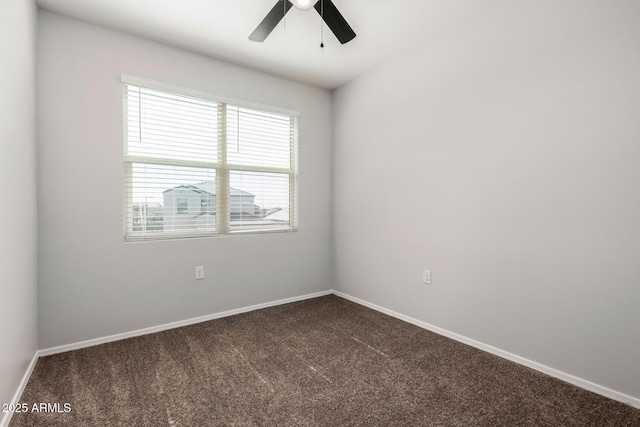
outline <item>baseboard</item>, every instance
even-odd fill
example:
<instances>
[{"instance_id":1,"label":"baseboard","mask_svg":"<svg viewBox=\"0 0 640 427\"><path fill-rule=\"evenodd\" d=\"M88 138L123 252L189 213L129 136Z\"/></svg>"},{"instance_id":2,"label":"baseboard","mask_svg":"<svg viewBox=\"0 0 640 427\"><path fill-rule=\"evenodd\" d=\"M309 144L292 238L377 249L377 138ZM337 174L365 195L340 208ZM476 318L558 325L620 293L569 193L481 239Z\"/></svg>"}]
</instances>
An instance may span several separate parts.
<instances>
[{"instance_id":1,"label":"baseboard","mask_svg":"<svg viewBox=\"0 0 640 427\"><path fill-rule=\"evenodd\" d=\"M332 294L333 290L329 290L273 301L226 311L198 317L146 328L99 338L84 341L40 350L38 356L46 356L89 347L111 342L158 332L191 325L211 320L217 319L261 309L328 295Z\"/></svg>"},{"instance_id":2,"label":"baseboard","mask_svg":"<svg viewBox=\"0 0 640 427\"><path fill-rule=\"evenodd\" d=\"M333 290L333 294L356 303L407 322L427 330L490 353L503 358L538 371L589 391L634 407L640 409L640 399L625 394L541 364L472 339L416 319L341 292Z\"/></svg>"},{"instance_id":3,"label":"baseboard","mask_svg":"<svg viewBox=\"0 0 640 427\"><path fill-rule=\"evenodd\" d=\"M20 402L23 393L37 362L40 354L36 352L33 357L19 384L18 388L14 394L10 404L16 404ZM3 414L2 418L0 418L0 427L8 427L12 417L13 413L12 412L8 412Z\"/></svg>"}]
</instances>

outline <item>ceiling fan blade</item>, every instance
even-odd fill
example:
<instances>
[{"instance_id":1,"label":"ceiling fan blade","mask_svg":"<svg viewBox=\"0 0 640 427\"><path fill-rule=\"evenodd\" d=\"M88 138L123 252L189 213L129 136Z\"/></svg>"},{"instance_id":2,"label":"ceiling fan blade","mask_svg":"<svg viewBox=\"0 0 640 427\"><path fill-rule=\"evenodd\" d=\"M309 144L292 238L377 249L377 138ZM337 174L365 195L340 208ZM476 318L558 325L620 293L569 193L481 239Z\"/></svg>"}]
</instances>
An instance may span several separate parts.
<instances>
[{"instance_id":1,"label":"ceiling fan blade","mask_svg":"<svg viewBox=\"0 0 640 427\"><path fill-rule=\"evenodd\" d=\"M293 5L290 1L284 0L285 4L283 6L282 0L279 0L249 37L250 40L258 42L263 42L272 31L278 24Z\"/></svg>"},{"instance_id":2,"label":"ceiling fan blade","mask_svg":"<svg viewBox=\"0 0 640 427\"><path fill-rule=\"evenodd\" d=\"M331 0L318 0L314 7L318 13L322 16L327 25L335 35L341 44L345 44L357 36Z\"/></svg>"}]
</instances>

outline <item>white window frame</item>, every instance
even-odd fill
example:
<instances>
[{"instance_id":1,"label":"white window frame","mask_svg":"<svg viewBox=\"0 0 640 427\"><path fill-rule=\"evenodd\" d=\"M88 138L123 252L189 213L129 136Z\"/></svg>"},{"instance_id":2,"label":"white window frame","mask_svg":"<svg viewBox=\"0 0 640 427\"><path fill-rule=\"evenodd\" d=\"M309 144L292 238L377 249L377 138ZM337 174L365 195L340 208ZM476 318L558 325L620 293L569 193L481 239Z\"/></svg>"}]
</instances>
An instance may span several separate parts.
<instances>
[{"instance_id":1,"label":"white window frame","mask_svg":"<svg viewBox=\"0 0 640 427\"><path fill-rule=\"evenodd\" d=\"M124 179L124 240L128 242L179 239L199 237L209 237L239 234L257 234L298 231L298 123L299 113L293 110L239 100L130 75L122 74L123 101ZM226 129L222 131L221 136L218 140L218 163L179 160L172 163L181 166L215 169L217 190L216 201L216 231L198 232L136 232L132 230L133 216L133 199L127 188L132 172L133 163L160 164L164 162L151 161L142 157L128 154L127 145L128 134L127 127L127 112L126 101L124 97L126 85L130 85L208 100L217 103L222 110L222 125L226 128L226 112L227 105L289 116L291 121L291 155L289 168L278 167L239 165L227 163ZM235 229L230 225L230 175L232 171L289 174L289 223L283 226L253 229L246 227Z\"/></svg>"}]
</instances>

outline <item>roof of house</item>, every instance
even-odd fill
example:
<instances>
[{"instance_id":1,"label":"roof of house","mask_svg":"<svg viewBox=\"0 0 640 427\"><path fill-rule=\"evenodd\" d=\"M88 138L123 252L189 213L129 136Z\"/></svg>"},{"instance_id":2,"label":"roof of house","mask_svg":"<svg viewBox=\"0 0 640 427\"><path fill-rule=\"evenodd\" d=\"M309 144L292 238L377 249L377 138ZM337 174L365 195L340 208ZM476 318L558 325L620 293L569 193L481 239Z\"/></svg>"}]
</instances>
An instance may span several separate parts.
<instances>
[{"instance_id":1,"label":"roof of house","mask_svg":"<svg viewBox=\"0 0 640 427\"><path fill-rule=\"evenodd\" d=\"M164 193L178 189L185 189L193 191L201 194L206 193L215 197L217 190L216 181L204 181L200 183L195 185L182 185L172 188L168 189L163 192ZM230 190L230 196L246 196L255 197L254 195L245 191L231 187Z\"/></svg>"}]
</instances>

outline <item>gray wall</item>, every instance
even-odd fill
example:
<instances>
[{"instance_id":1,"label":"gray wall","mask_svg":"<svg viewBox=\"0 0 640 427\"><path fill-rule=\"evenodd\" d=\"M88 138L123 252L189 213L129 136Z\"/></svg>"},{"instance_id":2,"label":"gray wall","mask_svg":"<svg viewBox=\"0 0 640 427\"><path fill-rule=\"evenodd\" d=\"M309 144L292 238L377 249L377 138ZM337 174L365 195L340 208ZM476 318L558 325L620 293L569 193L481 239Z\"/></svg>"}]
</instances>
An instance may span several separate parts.
<instances>
[{"instance_id":1,"label":"gray wall","mask_svg":"<svg viewBox=\"0 0 640 427\"><path fill-rule=\"evenodd\" d=\"M2 198L0 210L0 222L2 229L0 240L0 325L2 329L0 348L0 403L10 402L29 364L36 352L37 284L37 229L35 107L35 58L36 10L33 2L21 0L4 0L0 16L0 191ZM0 414L0 424L4 414Z\"/></svg>"},{"instance_id":2,"label":"gray wall","mask_svg":"<svg viewBox=\"0 0 640 427\"><path fill-rule=\"evenodd\" d=\"M39 278L39 346L43 349L280 299L331 289L330 225L331 97L327 91L288 81L40 10L39 17L38 57L40 193ZM299 158L300 232L123 244L123 141L121 72L234 98L300 111L300 153ZM206 280L194 281L194 266L205 265Z\"/></svg>"},{"instance_id":3,"label":"gray wall","mask_svg":"<svg viewBox=\"0 0 640 427\"><path fill-rule=\"evenodd\" d=\"M515 2L443 33L339 89L334 96L334 232L337 290L640 399L640 285L640 1L612 1ZM422 269L433 269L433 285L422 285Z\"/></svg>"}]
</instances>

